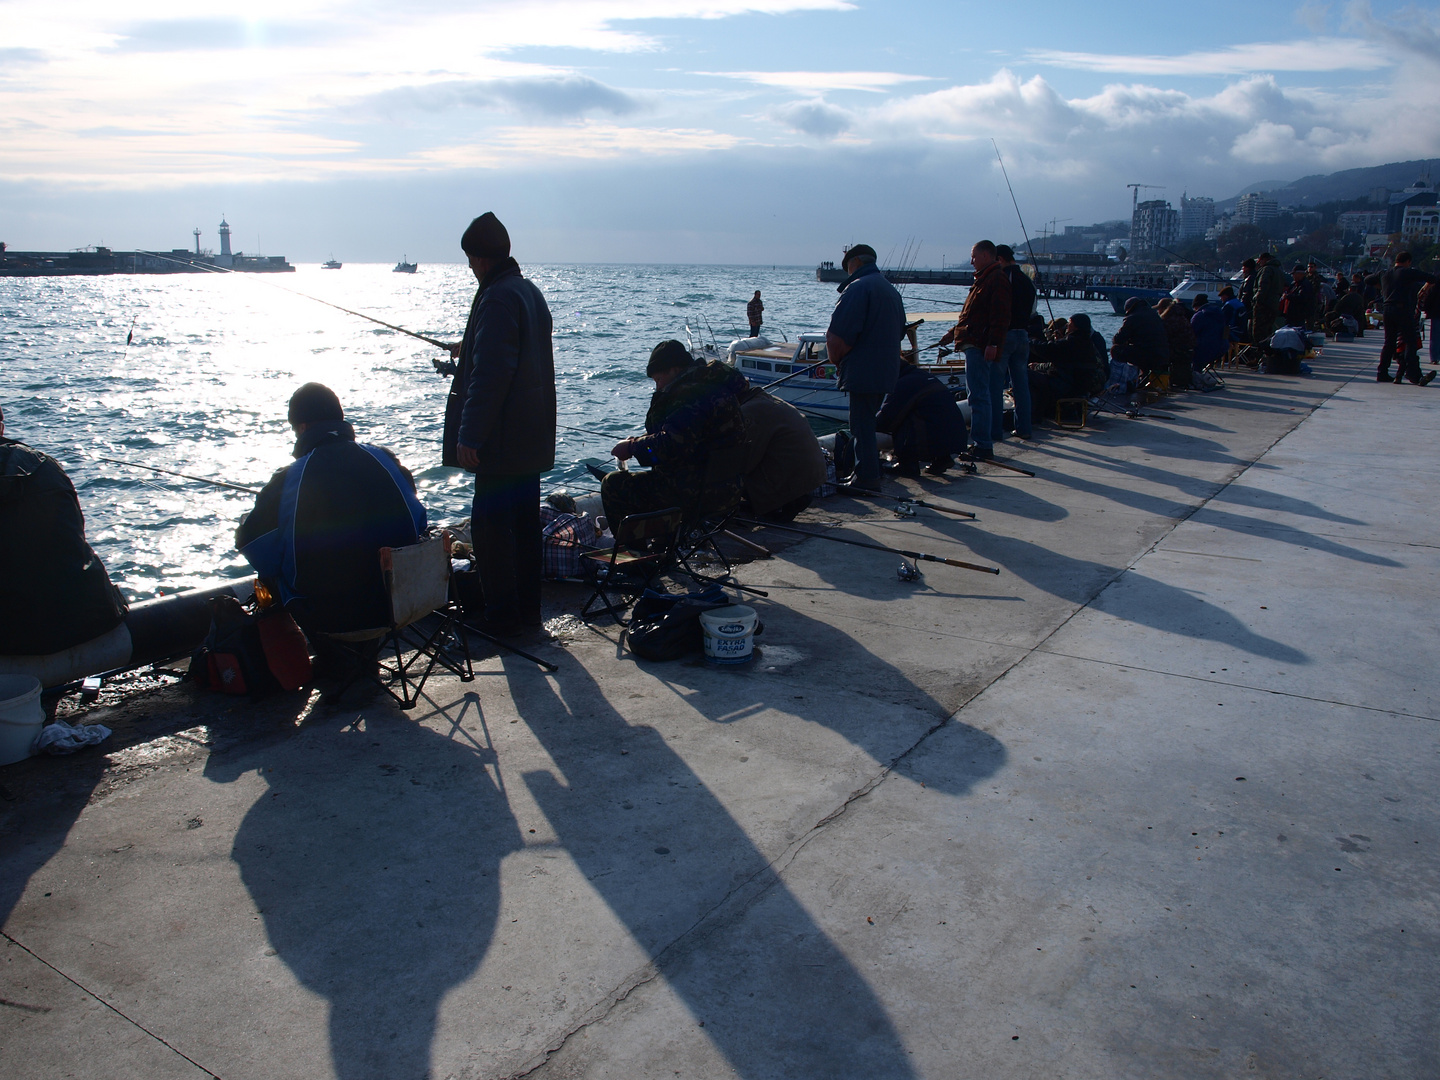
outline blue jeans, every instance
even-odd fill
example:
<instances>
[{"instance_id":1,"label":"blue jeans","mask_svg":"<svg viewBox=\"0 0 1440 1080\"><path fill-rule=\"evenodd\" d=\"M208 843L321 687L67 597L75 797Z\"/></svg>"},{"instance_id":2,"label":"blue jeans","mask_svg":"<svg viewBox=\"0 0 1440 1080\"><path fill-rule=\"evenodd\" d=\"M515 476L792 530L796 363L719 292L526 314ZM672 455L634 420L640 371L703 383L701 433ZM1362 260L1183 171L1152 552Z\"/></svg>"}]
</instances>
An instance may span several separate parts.
<instances>
[{"instance_id":1,"label":"blue jeans","mask_svg":"<svg viewBox=\"0 0 1440 1080\"><path fill-rule=\"evenodd\" d=\"M997 440L1003 439L1003 392L1005 379L1008 374L1015 406L1014 426L1017 437L1028 439L1032 437L1032 413L1028 377L1028 359L1031 341L1026 329L1011 329L1007 333L1001 354L997 383L992 392L992 435Z\"/></svg>"},{"instance_id":2,"label":"blue jeans","mask_svg":"<svg viewBox=\"0 0 1440 1080\"><path fill-rule=\"evenodd\" d=\"M964 351L968 401L971 411L971 439L978 448L985 450L993 450L993 414L992 395L997 400L1003 393L1003 369L999 361L988 361L984 359L984 348L968 347Z\"/></svg>"},{"instance_id":3,"label":"blue jeans","mask_svg":"<svg viewBox=\"0 0 1440 1080\"><path fill-rule=\"evenodd\" d=\"M881 393L860 393L850 392L849 397L849 421L856 462L854 475L856 482L862 486L880 487L881 476L876 434L876 418L885 395Z\"/></svg>"}]
</instances>

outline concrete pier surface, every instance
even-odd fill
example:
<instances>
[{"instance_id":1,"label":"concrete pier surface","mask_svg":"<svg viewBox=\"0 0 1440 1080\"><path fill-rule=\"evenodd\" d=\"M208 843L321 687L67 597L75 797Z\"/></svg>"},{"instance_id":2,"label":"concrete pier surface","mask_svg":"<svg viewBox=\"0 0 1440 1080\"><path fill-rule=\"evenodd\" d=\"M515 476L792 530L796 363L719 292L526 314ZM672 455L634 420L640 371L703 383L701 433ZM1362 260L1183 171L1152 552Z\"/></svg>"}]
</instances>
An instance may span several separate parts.
<instances>
[{"instance_id":1,"label":"concrete pier surface","mask_svg":"<svg viewBox=\"0 0 1440 1080\"><path fill-rule=\"evenodd\" d=\"M565 628L538 648L561 668L553 677L512 655L483 660L475 683L432 678L428 703L405 715L383 697L332 710L305 692L248 702L172 686L88 713L117 731L101 748L0 769L0 1074L7 1077L438 1078L1434 1077L1440 1074L1440 693L1433 679L1440 561L1431 484L1440 429L1440 389L1375 383L1376 339L1326 347L1308 379L1234 373L1221 393L1179 395L1150 410L1169 419L1100 418L1089 428L999 450L1036 478L997 470L910 486L977 512L975 523L837 498L806 514L810 526L1002 568L998 577L928 563L918 584L897 579L897 557L811 539L739 570L741 581L767 590L758 658L745 669L635 662L611 632ZM554 612L577 610L582 594L553 591Z\"/></svg>"}]
</instances>

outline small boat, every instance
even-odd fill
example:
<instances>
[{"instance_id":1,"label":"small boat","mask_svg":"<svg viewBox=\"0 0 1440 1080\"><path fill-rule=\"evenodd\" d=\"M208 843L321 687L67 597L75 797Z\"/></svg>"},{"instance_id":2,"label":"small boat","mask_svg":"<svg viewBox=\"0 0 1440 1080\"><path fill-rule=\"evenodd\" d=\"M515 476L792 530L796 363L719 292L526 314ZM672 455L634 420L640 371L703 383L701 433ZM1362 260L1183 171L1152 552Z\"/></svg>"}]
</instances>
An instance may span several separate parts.
<instances>
[{"instance_id":1,"label":"small boat","mask_svg":"<svg viewBox=\"0 0 1440 1080\"><path fill-rule=\"evenodd\" d=\"M827 362L824 332L801 333L796 342L772 343L763 337L739 339L731 343L724 358L754 386L763 387L783 379L789 379L773 391L775 396L790 403L806 415L843 423L848 421L849 411L848 393L838 387L835 365ZM941 380L956 397L968 426L970 417L963 364L921 363L921 367ZM1010 395L1005 392L1005 412L1014 410ZM794 374L809 367L807 375Z\"/></svg>"},{"instance_id":2,"label":"small boat","mask_svg":"<svg viewBox=\"0 0 1440 1080\"><path fill-rule=\"evenodd\" d=\"M397 263L393 269L393 272L400 273L407 273L412 274L416 272L419 264L408 262L406 258L402 256L402 260Z\"/></svg>"},{"instance_id":3,"label":"small boat","mask_svg":"<svg viewBox=\"0 0 1440 1080\"><path fill-rule=\"evenodd\" d=\"M1130 298L1137 297L1143 299L1152 306L1160 300L1172 294L1166 289L1132 286L1103 286L1094 290L1111 304L1116 315L1124 315L1125 305Z\"/></svg>"},{"instance_id":4,"label":"small boat","mask_svg":"<svg viewBox=\"0 0 1440 1080\"><path fill-rule=\"evenodd\" d=\"M332 256L332 257L321 265L323 269L337 270L341 268L343 264Z\"/></svg>"},{"instance_id":5,"label":"small boat","mask_svg":"<svg viewBox=\"0 0 1440 1080\"><path fill-rule=\"evenodd\" d=\"M1184 303L1187 307L1192 305L1195 297L1202 294L1206 295L1208 299L1216 299L1220 289L1229 283L1217 274L1208 272L1196 271L1189 274L1168 294L1173 298Z\"/></svg>"}]
</instances>

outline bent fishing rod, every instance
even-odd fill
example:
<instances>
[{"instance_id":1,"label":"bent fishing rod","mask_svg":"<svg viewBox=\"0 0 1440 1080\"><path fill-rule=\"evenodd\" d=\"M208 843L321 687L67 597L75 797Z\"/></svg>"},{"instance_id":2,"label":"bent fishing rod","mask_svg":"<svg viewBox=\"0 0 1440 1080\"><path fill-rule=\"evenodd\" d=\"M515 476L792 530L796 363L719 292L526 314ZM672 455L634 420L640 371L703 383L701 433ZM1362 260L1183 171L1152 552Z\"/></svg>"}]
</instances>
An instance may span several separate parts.
<instances>
[{"instance_id":1,"label":"bent fishing rod","mask_svg":"<svg viewBox=\"0 0 1440 1080\"><path fill-rule=\"evenodd\" d=\"M757 521L735 516L734 521L754 527L774 528L806 536L878 551L890 554L898 554L911 559L939 563L986 573L997 575L1001 572L999 568L966 562L887 546L846 537L824 534L777 523Z\"/></svg>"},{"instance_id":2,"label":"bent fishing rod","mask_svg":"<svg viewBox=\"0 0 1440 1080\"><path fill-rule=\"evenodd\" d=\"M95 460L182 478L215 486L220 488L233 490L255 495L260 494L260 489L235 484L144 464L105 457L96 457Z\"/></svg>"},{"instance_id":3,"label":"bent fishing rod","mask_svg":"<svg viewBox=\"0 0 1440 1080\"><path fill-rule=\"evenodd\" d=\"M274 288L289 295L302 297L417 339L447 351L451 349L452 343L447 343L375 317L297 290L286 289L272 282L261 279L257 282ZM228 274L243 273L232 269L191 262L158 255L152 257L186 266L198 267L206 272Z\"/></svg>"},{"instance_id":4,"label":"bent fishing rod","mask_svg":"<svg viewBox=\"0 0 1440 1080\"><path fill-rule=\"evenodd\" d=\"M996 141L992 138L992 145L995 150L1001 169L1015 208L1031 259L1032 264L1036 267L1037 282L1039 277L1039 266L1033 250L1033 244L1029 238L1017 200ZM1049 296L1044 297L1051 322L1055 319Z\"/></svg>"}]
</instances>

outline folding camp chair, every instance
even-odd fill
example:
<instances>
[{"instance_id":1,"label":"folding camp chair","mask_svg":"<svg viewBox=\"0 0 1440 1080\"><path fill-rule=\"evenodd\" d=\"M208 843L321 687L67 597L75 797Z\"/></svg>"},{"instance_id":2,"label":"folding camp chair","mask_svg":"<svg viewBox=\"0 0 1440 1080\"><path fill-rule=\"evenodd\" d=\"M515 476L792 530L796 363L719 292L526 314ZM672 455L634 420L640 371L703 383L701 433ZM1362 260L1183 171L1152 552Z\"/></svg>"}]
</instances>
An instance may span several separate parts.
<instances>
[{"instance_id":1,"label":"folding camp chair","mask_svg":"<svg viewBox=\"0 0 1440 1080\"><path fill-rule=\"evenodd\" d=\"M406 710L415 707L428 677L438 664L467 682L474 678L467 640L461 626L463 614L451 598L450 538L443 532L406 547L380 548L379 556L392 618L387 626L324 635L360 662L360 668L333 697L339 698L360 675L368 675ZM430 617L428 632L418 624Z\"/></svg>"},{"instance_id":2,"label":"folding camp chair","mask_svg":"<svg viewBox=\"0 0 1440 1080\"><path fill-rule=\"evenodd\" d=\"M675 567L679 561L677 549L683 524L683 512L678 506L660 510L627 516L612 528L615 543L611 548L582 553L581 561L594 575L594 591L580 612L580 617L585 620L605 614L611 615L620 626L628 625L624 613L660 573Z\"/></svg>"}]
</instances>

